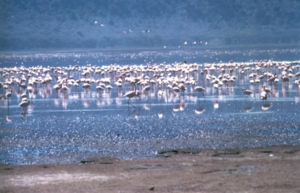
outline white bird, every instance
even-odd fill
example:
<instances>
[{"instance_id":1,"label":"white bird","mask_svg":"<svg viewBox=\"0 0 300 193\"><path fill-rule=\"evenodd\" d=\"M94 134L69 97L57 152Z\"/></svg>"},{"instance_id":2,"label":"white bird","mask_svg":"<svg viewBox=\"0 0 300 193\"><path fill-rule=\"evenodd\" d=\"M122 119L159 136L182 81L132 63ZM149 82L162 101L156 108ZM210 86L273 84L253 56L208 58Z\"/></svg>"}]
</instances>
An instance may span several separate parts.
<instances>
[{"instance_id":1,"label":"white bird","mask_svg":"<svg viewBox=\"0 0 300 193\"><path fill-rule=\"evenodd\" d=\"M142 91L144 93L149 91L151 87L149 86L151 85L148 85L144 87Z\"/></svg>"},{"instance_id":2,"label":"white bird","mask_svg":"<svg viewBox=\"0 0 300 193\"><path fill-rule=\"evenodd\" d=\"M242 89L244 94L247 95L251 95L253 92L251 90L243 89L245 88Z\"/></svg>"},{"instance_id":3,"label":"white bird","mask_svg":"<svg viewBox=\"0 0 300 193\"><path fill-rule=\"evenodd\" d=\"M266 111L270 109L272 106L271 104L263 104L261 108L263 110L261 111Z\"/></svg>"},{"instance_id":4,"label":"white bird","mask_svg":"<svg viewBox=\"0 0 300 193\"><path fill-rule=\"evenodd\" d=\"M205 88L200 86L196 86L194 89L198 92L206 91L205 90Z\"/></svg>"},{"instance_id":5,"label":"white bird","mask_svg":"<svg viewBox=\"0 0 300 193\"><path fill-rule=\"evenodd\" d=\"M262 100L266 100L267 98L267 91L266 91L264 86L263 86L261 91L260 96Z\"/></svg>"},{"instance_id":6,"label":"white bird","mask_svg":"<svg viewBox=\"0 0 300 193\"><path fill-rule=\"evenodd\" d=\"M88 83L83 83L82 87L85 88L90 88L90 84Z\"/></svg>"},{"instance_id":7,"label":"white bird","mask_svg":"<svg viewBox=\"0 0 300 193\"><path fill-rule=\"evenodd\" d=\"M12 93L11 90L7 90L5 95L7 99L8 98L11 97Z\"/></svg>"},{"instance_id":8,"label":"white bird","mask_svg":"<svg viewBox=\"0 0 300 193\"><path fill-rule=\"evenodd\" d=\"M131 98L138 96L140 96L140 92L139 91L131 90L133 91L129 91L124 94L124 96L130 99Z\"/></svg>"},{"instance_id":9,"label":"white bird","mask_svg":"<svg viewBox=\"0 0 300 193\"><path fill-rule=\"evenodd\" d=\"M205 109L200 107L196 109L195 110L194 112L199 115L200 114L204 113L205 111Z\"/></svg>"},{"instance_id":10,"label":"white bird","mask_svg":"<svg viewBox=\"0 0 300 193\"><path fill-rule=\"evenodd\" d=\"M19 104L20 107L27 107L30 103L30 101L26 98L22 98L22 100Z\"/></svg>"}]
</instances>

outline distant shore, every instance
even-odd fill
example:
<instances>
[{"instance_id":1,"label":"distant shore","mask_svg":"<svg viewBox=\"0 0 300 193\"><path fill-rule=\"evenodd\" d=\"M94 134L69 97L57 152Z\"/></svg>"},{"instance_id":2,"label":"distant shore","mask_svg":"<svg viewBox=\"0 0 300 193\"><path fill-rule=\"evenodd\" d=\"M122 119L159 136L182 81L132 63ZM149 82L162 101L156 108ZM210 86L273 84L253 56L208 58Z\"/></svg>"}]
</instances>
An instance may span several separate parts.
<instances>
[{"instance_id":1,"label":"distant shore","mask_svg":"<svg viewBox=\"0 0 300 193\"><path fill-rule=\"evenodd\" d=\"M0 183L0 192L115 192L273 192L300 192L300 146L275 146L271 147L239 150L197 150L193 149L175 150L167 150L159 153L159 159L149 160L118 160L114 158L97 158L82 160L80 164L56 165L28 165L24 166L8 165L0 165L0 181L5 183Z\"/></svg>"}]
</instances>

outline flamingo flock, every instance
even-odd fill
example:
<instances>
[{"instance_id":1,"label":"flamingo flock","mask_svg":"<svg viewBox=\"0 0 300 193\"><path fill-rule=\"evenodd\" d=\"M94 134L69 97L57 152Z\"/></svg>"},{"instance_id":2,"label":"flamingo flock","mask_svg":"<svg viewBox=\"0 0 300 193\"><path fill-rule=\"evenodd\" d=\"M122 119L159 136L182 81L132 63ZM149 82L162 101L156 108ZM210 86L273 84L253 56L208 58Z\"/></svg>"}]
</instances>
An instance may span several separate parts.
<instances>
[{"instance_id":1,"label":"flamingo flock","mask_svg":"<svg viewBox=\"0 0 300 193\"><path fill-rule=\"evenodd\" d=\"M289 90L293 89L300 90L300 61L279 61L265 60L267 61L243 62L213 63L206 63L202 64L194 63L155 64L139 65L119 65L115 64L99 66L94 65L57 67L47 66L49 67L40 66L24 67L24 66L8 68L9 67L0 68L0 100L9 100L12 96L16 96L19 101L19 105L24 111L31 104L30 100L35 98L39 95L42 98L48 98L55 93L57 97L62 99L62 105L66 107L66 99L74 98L95 97L99 99L101 104L101 97L109 98L112 90L116 90L118 95L115 102L118 104L122 103L121 98L127 98L128 104L132 98L155 97L161 100L170 101L182 100L181 98L197 101L197 97L204 97L208 95L216 96L221 95L226 97L227 95L232 96L240 92L234 89L238 85L241 94L245 97L257 98L264 101L271 97L279 97L280 93L284 97L288 95ZM184 109L183 101L177 106L173 108L174 112ZM203 113L206 109L198 108L194 111L197 115ZM220 105L216 102L213 107L217 109ZM89 106L88 101L85 101L84 106ZM111 99L108 99L108 104L112 103ZM74 94L82 92L81 96Z\"/></svg>"}]
</instances>

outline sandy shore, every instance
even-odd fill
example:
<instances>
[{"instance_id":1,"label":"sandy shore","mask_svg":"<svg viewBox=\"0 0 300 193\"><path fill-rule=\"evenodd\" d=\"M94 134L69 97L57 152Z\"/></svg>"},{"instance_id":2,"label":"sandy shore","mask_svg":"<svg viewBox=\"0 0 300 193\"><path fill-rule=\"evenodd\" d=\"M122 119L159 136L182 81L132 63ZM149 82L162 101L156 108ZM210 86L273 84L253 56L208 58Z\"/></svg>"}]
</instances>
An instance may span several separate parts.
<instances>
[{"instance_id":1,"label":"sandy shore","mask_svg":"<svg viewBox=\"0 0 300 193\"><path fill-rule=\"evenodd\" d=\"M83 160L80 164L60 165L38 165L24 166L0 165L0 192L71 192L139 192L245 192L249 193L254 192L268 192L272 193L293 192L300 192L300 146L279 146L273 147L256 149L240 150L221 150L217 151L209 150L173 150L159 153L160 159L152 160L136 160L132 161L118 160L111 158L98 158L87 160Z\"/></svg>"}]
</instances>

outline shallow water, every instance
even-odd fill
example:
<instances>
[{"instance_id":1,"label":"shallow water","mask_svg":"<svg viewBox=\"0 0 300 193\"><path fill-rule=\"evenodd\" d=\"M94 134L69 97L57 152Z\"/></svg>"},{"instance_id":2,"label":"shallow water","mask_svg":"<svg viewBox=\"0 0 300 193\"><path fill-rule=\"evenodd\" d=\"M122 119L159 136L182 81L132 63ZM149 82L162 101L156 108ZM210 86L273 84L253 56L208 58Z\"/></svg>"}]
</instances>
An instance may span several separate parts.
<instances>
[{"instance_id":1,"label":"shallow water","mask_svg":"<svg viewBox=\"0 0 300 193\"><path fill-rule=\"evenodd\" d=\"M242 88L252 88L257 91L264 83L259 83L251 85L239 77L236 84L225 86L216 90L207 86L206 93L197 93L188 86L186 91L177 95L165 90L159 97L155 87L138 98L128 99L122 95L131 88L127 85L120 90L116 86L110 91L97 92L94 86L89 89L73 88L67 93L59 93L52 89L54 83L45 86L39 85L33 97L29 95L30 103L24 114L24 109L19 107L20 97L13 95L10 99L0 99L1 114L0 119L1 128L0 133L0 163L11 164L75 163L90 157L101 156L117 157L123 159L147 159L152 158L160 151L167 149L192 148L210 148L214 149L258 147L276 145L300 145L300 89L291 81L270 85L272 89L272 95L265 101L260 100L259 93L249 96L243 94ZM84 61L88 55L78 56L65 54L65 59L51 55L36 55L28 60L23 54L16 57L8 56L4 59L6 66L11 66L13 59L17 62L23 61L23 65L41 65L48 66L50 60L55 65L72 65L68 61ZM139 52L134 55L133 61L145 64L145 57L152 57L152 62L161 62L159 54L165 58L161 52L153 51L153 55L139 56ZM249 51L245 53L240 52L240 60L249 60ZM198 82L201 86L207 84L198 71ZM94 62L104 60L101 53L93 58ZM110 55L108 61L122 61L121 65L127 63ZM194 53L184 52L186 58L193 57ZM297 57L297 52L290 52L292 59ZM171 53L168 61L177 61ZM77 64L84 65L91 62L87 61ZM230 55L228 50L227 57L231 59ZM226 56L219 54L221 58ZM243 58L243 54L248 56Z\"/></svg>"},{"instance_id":2,"label":"shallow water","mask_svg":"<svg viewBox=\"0 0 300 193\"><path fill-rule=\"evenodd\" d=\"M137 50L136 49L130 50L97 50L75 51L72 52L68 51L50 51L28 52L0 52L0 67L11 67L24 65L25 66L34 66L38 65L47 66L54 66L83 65L90 64L94 65L125 64L144 64L167 63L181 62L186 61L190 63L196 62L199 63L214 63L234 61L237 62L242 62L260 60L276 60L281 61L285 60L290 61L295 60L299 60L300 50L299 46L297 47L287 47L283 46L279 47L249 47L239 46L241 47L213 48L206 47L198 49L194 49L188 47L180 49L151 49L147 50L143 49Z\"/></svg>"}]
</instances>

